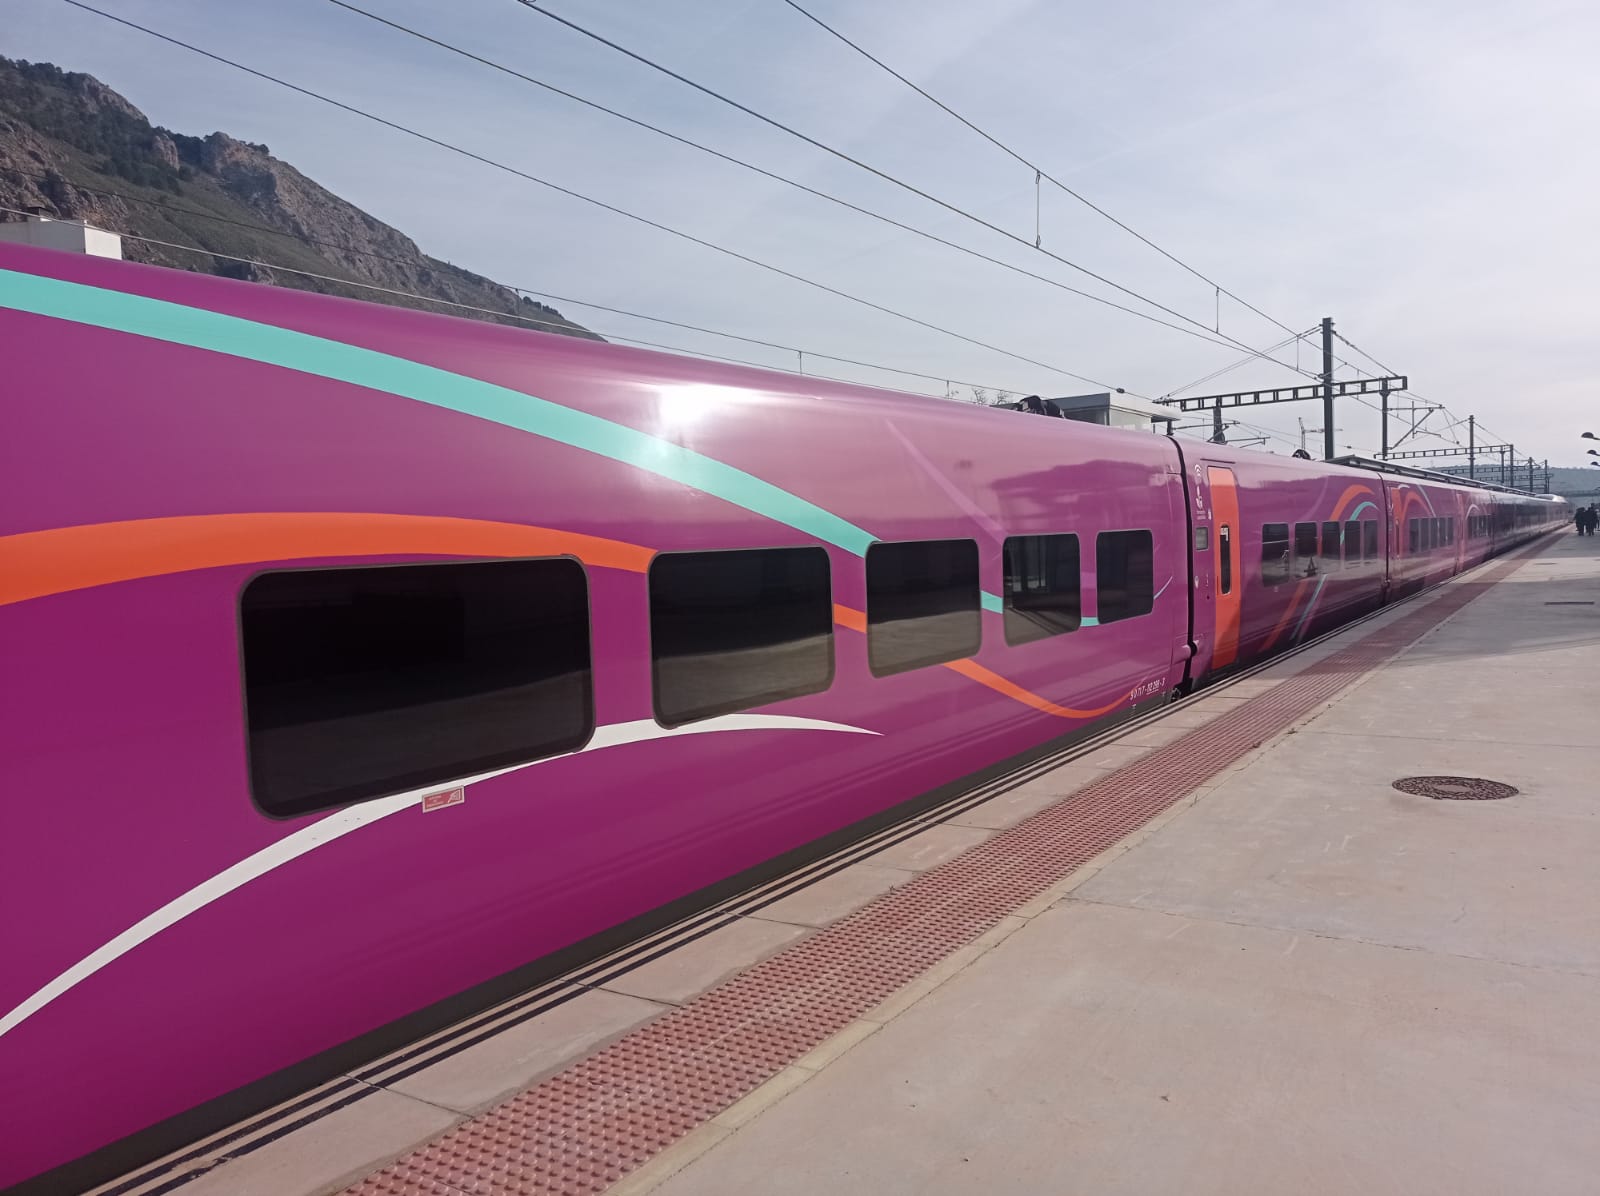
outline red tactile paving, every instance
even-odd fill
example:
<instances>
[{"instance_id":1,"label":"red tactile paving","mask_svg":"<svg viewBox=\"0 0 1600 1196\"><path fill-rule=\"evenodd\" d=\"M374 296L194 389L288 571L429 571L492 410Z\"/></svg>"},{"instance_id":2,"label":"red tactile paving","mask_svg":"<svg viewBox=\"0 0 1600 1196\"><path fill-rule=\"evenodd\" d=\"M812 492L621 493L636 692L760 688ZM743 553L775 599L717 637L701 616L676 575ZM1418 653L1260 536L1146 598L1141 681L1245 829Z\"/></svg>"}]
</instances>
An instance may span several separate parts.
<instances>
[{"instance_id":1,"label":"red tactile paving","mask_svg":"<svg viewBox=\"0 0 1600 1196\"><path fill-rule=\"evenodd\" d=\"M600 1192L694 1128L707 1121L930 968L1273 736L1286 729L1519 567L1538 547L1453 587L1420 608L1306 668L1247 703L1085 788L746 971L410 1154L347 1190L347 1196L538 1196Z\"/></svg>"}]
</instances>

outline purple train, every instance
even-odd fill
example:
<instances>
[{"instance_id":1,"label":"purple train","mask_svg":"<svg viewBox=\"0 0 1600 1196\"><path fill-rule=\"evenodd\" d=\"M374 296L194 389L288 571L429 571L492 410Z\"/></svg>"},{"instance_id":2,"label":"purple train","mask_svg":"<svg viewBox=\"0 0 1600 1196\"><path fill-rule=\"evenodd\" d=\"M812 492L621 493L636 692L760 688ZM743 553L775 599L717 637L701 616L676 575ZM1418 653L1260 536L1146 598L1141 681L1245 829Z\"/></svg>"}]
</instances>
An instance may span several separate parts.
<instances>
[{"instance_id":1,"label":"purple train","mask_svg":"<svg viewBox=\"0 0 1600 1196\"><path fill-rule=\"evenodd\" d=\"M376 1054L665 916L1126 714L1314 635L1567 522L1565 504L1515 494L972 407L181 273L0 245L6 467L0 474L0 658L4 664L5 934L0 995L0 1183L56 1192L89 1184Z\"/></svg>"}]
</instances>

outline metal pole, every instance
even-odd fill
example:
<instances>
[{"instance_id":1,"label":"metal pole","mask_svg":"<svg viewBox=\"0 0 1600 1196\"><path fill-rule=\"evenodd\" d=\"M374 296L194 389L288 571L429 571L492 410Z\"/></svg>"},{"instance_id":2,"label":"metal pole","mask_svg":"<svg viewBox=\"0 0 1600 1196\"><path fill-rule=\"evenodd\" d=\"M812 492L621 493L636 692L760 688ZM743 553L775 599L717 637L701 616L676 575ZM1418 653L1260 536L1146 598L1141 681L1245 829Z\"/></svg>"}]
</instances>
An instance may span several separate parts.
<instances>
[{"instance_id":1,"label":"metal pole","mask_svg":"<svg viewBox=\"0 0 1600 1196\"><path fill-rule=\"evenodd\" d=\"M1219 399L1213 410L1213 432L1210 441L1215 444L1226 444L1226 440L1222 415L1222 407Z\"/></svg>"},{"instance_id":2,"label":"metal pole","mask_svg":"<svg viewBox=\"0 0 1600 1196\"><path fill-rule=\"evenodd\" d=\"M1530 456L1527 461L1528 469L1528 484L1527 488L1530 493L1535 491L1534 482L1534 459Z\"/></svg>"},{"instance_id":3,"label":"metal pole","mask_svg":"<svg viewBox=\"0 0 1600 1196\"><path fill-rule=\"evenodd\" d=\"M1380 458L1387 459L1389 452L1388 419L1389 390L1385 386L1380 393L1381 403L1381 443Z\"/></svg>"},{"instance_id":4,"label":"metal pole","mask_svg":"<svg viewBox=\"0 0 1600 1196\"><path fill-rule=\"evenodd\" d=\"M1544 484L1542 492L1549 493L1551 485L1551 471L1549 465L1548 459L1545 459L1543 466Z\"/></svg>"},{"instance_id":5,"label":"metal pole","mask_svg":"<svg viewBox=\"0 0 1600 1196\"><path fill-rule=\"evenodd\" d=\"M1334 376L1333 353L1333 320L1325 317L1321 322L1323 358L1323 402L1324 460L1331 460L1335 454L1335 433L1333 407L1333 382Z\"/></svg>"},{"instance_id":6,"label":"metal pole","mask_svg":"<svg viewBox=\"0 0 1600 1196\"><path fill-rule=\"evenodd\" d=\"M1469 429L1469 444L1468 448L1469 464L1469 479L1476 481L1475 464L1475 416L1469 415L1468 421Z\"/></svg>"}]
</instances>

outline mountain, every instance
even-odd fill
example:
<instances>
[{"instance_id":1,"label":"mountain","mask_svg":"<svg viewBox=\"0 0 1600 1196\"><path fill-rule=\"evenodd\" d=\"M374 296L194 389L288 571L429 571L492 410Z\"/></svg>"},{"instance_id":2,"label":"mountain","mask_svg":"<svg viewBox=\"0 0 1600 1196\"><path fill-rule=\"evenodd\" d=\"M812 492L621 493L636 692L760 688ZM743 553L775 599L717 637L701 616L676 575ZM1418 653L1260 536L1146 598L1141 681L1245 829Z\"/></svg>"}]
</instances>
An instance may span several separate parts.
<instances>
[{"instance_id":1,"label":"mountain","mask_svg":"<svg viewBox=\"0 0 1600 1196\"><path fill-rule=\"evenodd\" d=\"M124 256L130 260L513 324L598 340L604 339L554 310L482 276L425 255L410 238L333 194L270 153L268 146L238 141L218 131L199 138L156 127L125 98L89 75L0 57L0 207L78 220L145 241L124 240ZM487 310L480 312L451 309L428 299ZM408 295L390 294L347 283L363 283ZM1 211L0 221L22 218Z\"/></svg>"}]
</instances>

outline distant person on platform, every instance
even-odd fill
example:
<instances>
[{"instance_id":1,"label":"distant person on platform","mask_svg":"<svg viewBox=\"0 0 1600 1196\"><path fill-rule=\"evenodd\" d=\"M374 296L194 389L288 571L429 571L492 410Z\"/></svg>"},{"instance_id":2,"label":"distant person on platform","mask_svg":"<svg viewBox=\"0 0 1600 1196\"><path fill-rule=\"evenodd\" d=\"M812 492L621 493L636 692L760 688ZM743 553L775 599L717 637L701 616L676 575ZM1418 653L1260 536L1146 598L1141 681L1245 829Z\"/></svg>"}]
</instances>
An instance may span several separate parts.
<instances>
[{"instance_id":1,"label":"distant person on platform","mask_svg":"<svg viewBox=\"0 0 1600 1196\"><path fill-rule=\"evenodd\" d=\"M1600 511L1593 503L1587 510L1587 524L1588 534L1591 536L1595 535L1597 526L1600 525Z\"/></svg>"},{"instance_id":2,"label":"distant person on platform","mask_svg":"<svg viewBox=\"0 0 1600 1196\"><path fill-rule=\"evenodd\" d=\"M1577 531L1580 536L1584 535L1587 522L1587 511L1580 507L1575 509L1573 517Z\"/></svg>"}]
</instances>

